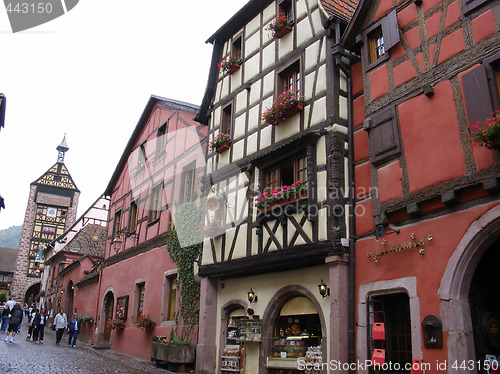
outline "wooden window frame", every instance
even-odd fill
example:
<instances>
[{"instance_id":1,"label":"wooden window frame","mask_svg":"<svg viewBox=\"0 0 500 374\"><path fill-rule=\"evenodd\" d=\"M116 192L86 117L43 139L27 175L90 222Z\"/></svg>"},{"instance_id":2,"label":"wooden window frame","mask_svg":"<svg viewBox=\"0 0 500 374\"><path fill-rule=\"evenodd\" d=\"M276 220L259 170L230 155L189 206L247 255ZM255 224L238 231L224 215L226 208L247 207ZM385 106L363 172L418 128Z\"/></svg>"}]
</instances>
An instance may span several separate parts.
<instances>
[{"instance_id":1,"label":"wooden window frame","mask_svg":"<svg viewBox=\"0 0 500 374\"><path fill-rule=\"evenodd\" d=\"M138 170L142 170L145 168L146 158L146 142L145 142L141 144L140 144L138 148L137 147L138 151L137 168Z\"/></svg>"},{"instance_id":2,"label":"wooden window frame","mask_svg":"<svg viewBox=\"0 0 500 374\"><path fill-rule=\"evenodd\" d=\"M113 229L112 236L114 240L120 236L122 209L118 209L115 213L113 221Z\"/></svg>"},{"instance_id":3,"label":"wooden window frame","mask_svg":"<svg viewBox=\"0 0 500 374\"><path fill-rule=\"evenodd\" d=\"M240 62L243 60L243 34L241 34L233 38L231 45L231 56L236 56Z\"/></svg>"},{"instance_id":4,"label":"wooden window frame","mask_svg":"<svg viewBox=\"0 0 500 374\"><path fill-rule=\"evenodd\" d=\"M299 180L299 160L305 159L305 169L300 169L305 171L306 178L303 180L301 179L302 182L307 182L307 154L306 150L302 150L304 151L298 152L291 156L281 160L280 162L270 165L263 169L263 178L262 193L271 191L275 189L280 189L284 185L282 173L284 167L293 166L293 183ZM275 173L277 177L275 181L279 182L276 184L270 184L269 177L269 173Z\"/></svg>"},{"instance_id":5,"label":"wooden window frame","mask_svg":"<svg viewBox=\"0 0 500 374\"><path fill-rule=\"evenodd\" d=\"M177 271L173 270L165 273L164 280L164 293L162 310L163 321L174 322L176 321L177 306L178 277Z\"/></svg>"},{"instance_id":6,"label":"wooden window frame","mask_svg":"<svg viewBox=\"0 0 500 374\"><path fill-rule=\"evenodd\" d=\"M163 154L166 150L165 151L167 132L167 127L168 121L158 128L156 138L156 146L155 153L157 156Z\"/></svg>"},{"instance_id":7,"label":"wooden window frame","mask_svg":"<svg viewBox=\"0 0 500 374\"><path fill-rule=\"evenodd\" d=\"M275 93L278 95L290 89L294 92L301 95L303 88L303 78L301 58L297 60L278 71L277 76L277 85L279 92ZM290 85L290 80L291 82L291 88Z\"/></svg>"},{"instance_id":8,"label":"wooden window frame","mask_svg":"<svg viewBox=\"0 0 500 374\"><path fill-rule=\"evenodd\" d=\"M129 213L129 233L135 233L137 227L138 209L138 205L136 200L132 200L130 204Z\"/></svg>"},{"instance_id":9,"label":"wooden window frame","mask_svg":"<svg viewBox=\"0 0 500 374\"><path fill-rule=\"evenodd\" d=\"M404 363L408 363L411 364L412 360L412 326L410 306L410 298L408 294L404 292L396 292L392 293L380 294L370 296L367 303L369 320L367 329L369 346L369 357L371 357L374 348L385 349L386 362L399 363L403 369L405 367ZM385 341L375 341L371 339L372 325L375 321L384 323L385 333ZM388 370L387 373L405 373L409 374L411 371L392 371ZM406 356L406 360L402 361L396 358L402 356ZM399 313L399 316L390 317L395 312ZM395 348L393 344L395 341L400 344ZM398 339L390 339L396 335ZM374 304L380 304L378 308ZM384 347L378 346L375 345L384 345ZM406 304L401 307L404 302ZM402 313L406 315L401 316Z\"/></svg>"},{"instance_id":10,"label":"wooden window frame","mask_svg":"<svg viewBox=\"0 0 500 374\"><path fill-rule=\"evenodd\" d=\"M294 7L294 1L290 0L280 0L278 4L278 13L284 13L290 21L291 21L294 26L296 22L296 13Z\"/></svg>"},{"instance_id":11,"label":"wooden window frame","mask_svg":"<svg viewBox=\"0 0 500 374\"><path fill-rule=\"evenodd\" d=\"M150 207L149 211L149 215L148 219L149 223L155 223L160 219L161 213L163 189L163 182L161 182L152 186L151 191Z\"/></svg>"},{"instance_id":12,"label":"wooden window frame","mask_svg":"<svg viewBox=\"0 0 500 374\"><path fill-rule=\"evenodd\" d=\"M136 303L135 307L136 317L135 315L136 320L141 316L143 315L144 311L145 291L145 282L138 282L140 283L136 283ZM141 304L142 301L142 306Z\"/></svg>"},{"instance_id":13,"label":"wooden window frame","mask_svg":"<svg viewBox=\"0 0 500 374\"><path fill-rule=\"evenodd\" d=\"M227 134L231 137L233 127L234 123L234 108L232 100L231 102L225 104L221 109L221 116L220 133Z\"/></svg>"},{"instance_id":14,"label":"wooden window frame","mask_svg":"<svg viewBox=\"0 0 500 374\"><path fill-rule=\"evenodd\" d=\"M195 190L195 181L196 175L195 168L196 162L194 161L184 167L182 171L182 175L181 182L182 180L181 191L181 202L184 203L191 201L191 198ZM187 190L188 184L191 180L190 190ZM188 178L191 177L191 179Z\"/></svg>"},{"instance_id":15,"label":"wooden window frame","mask_svg":"<svg viewBox=\"0 0 500 374\"><path fill-rule=\"evenodd\" d=\"M390 49L400 42L399 28L397 18L397 11L395 9L362 32L364 43L363 49L365 58L365 71L370 70L388 60L390 56ZM371 56L370 45L374 46L370 39L374 32L376 33L379 28L383 42L384 54L372 62Z\"/></svg>"}]
</instances>

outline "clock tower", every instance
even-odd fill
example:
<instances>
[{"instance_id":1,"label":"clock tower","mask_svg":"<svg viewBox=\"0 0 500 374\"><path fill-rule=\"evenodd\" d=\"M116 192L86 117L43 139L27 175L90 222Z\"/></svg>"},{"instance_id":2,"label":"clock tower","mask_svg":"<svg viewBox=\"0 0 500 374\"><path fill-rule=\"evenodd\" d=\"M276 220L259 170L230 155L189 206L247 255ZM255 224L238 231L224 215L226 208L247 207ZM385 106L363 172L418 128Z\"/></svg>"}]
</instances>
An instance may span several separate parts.
<instances>
[{"instance_id":1,"label":"clock tower","mask_svg":"<svg viewBox=\"0 0 500 374\"><path fill-rule=\"evenodd\" d=\"M69 150L65 136L57 148L58 154L57 162L35 181L31 183L26 212L20 239L16 267L11 288L11 296L17 301L30 304L35 301L40 290L40 279L44 264L44 251L51 242L65 231L76 219L77 209L80 192L68 171L64 162L65 153Z\"/></svg>"}]
</instances>

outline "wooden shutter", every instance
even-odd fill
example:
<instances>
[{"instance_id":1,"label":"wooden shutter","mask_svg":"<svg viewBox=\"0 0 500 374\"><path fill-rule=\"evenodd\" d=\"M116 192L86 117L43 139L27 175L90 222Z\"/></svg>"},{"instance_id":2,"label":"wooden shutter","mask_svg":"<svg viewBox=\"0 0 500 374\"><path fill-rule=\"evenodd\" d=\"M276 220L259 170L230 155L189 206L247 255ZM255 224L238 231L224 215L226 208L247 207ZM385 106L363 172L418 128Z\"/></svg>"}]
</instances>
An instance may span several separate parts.
<instances>
[{"instance_id":1,"label":"wooden shutter","mask_svg":"<svg viewBox=\"0 0 500 374\"><path fill-rule=\"evenodd\" d=\"M471 11L477 7L489 1L490 0L463 0L463 13L465 14Z\"/></svg>"},{"instance_id":2,"label":"wooden shutter","mask_svg":"<svg viewBox=\"0 0 500 374\"><path fill-rule=\"evenodd\" d=\"M376 165L395 157L399 155L400 151L400 145L397 127L396 115L394 106L388 108L375 113L371 115L371 119L372 125L369 134L370 161L375 165Z\"/></svg>"},{"instance_id":3,"label":"wooden shutter","mask_svg":"<svg viewBox=\"0 0 500 374\"><path fill-rule=\"evenodd\" d=\"M383 18L381 23L382 29L382 33L384 41L384 48L386 52L390 50L393 46L400 42L400 38L399 29L397 19L397 15L396 8Z\"/></svg>"},{"instance_id":4,"label":"wooden shutter","mask_svg":"<svg viewBox=\"0 0 500 374\"><path fill-rule=\"evenodd\" d=\"M466 106L467 116L469 126L479 121L482 123L490 116L493 110L491 96L485 67L482 65L464 75L462 79L464 92L464 97Z\"/></svg>"}]
</instances>

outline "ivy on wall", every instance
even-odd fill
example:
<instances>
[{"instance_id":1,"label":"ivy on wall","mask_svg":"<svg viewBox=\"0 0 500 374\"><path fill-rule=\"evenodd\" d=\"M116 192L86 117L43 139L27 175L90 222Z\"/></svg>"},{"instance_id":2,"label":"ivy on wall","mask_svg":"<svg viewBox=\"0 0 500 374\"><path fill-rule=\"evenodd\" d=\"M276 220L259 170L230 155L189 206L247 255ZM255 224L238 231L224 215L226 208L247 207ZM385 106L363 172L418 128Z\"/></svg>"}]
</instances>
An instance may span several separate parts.
<instances>
[{"instance_id":1,"label":"ivy on wall","mask_svg":"<svg viewBox=\"0 0 500 374\"><path fill-rule=\"evenodd\" d=\"M180 313L186 328L182 334L182 338L186 339L190 337L193 328L196 324L198 320L199 308L199 295L200 289L195 280L194 267L194 263L200 254L201 246L200 232L203 215L203 209L197 205L195 197L191 201L176 207L175 218L175 227L169 224L167 239L167 249L172 260L177 264L180 287Z\"/></svg>"}]
</instances>

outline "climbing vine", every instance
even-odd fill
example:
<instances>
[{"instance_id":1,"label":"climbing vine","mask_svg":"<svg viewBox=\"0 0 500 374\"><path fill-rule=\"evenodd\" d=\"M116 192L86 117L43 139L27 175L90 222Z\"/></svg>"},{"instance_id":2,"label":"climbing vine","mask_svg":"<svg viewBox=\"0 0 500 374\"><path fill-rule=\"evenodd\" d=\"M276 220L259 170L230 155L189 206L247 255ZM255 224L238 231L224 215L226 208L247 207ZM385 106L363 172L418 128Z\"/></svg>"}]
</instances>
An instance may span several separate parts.
<instances>
[{"instance_id":1,"label":"climbing vine","mask_svg":"<svg viewBox=\"0 0 500 374\"><path fill-rule=\"evenodd\" d=\"M197 204L194 197L190 202L178 206L175 213L175 227L169 224L167 239L167 249L172 260L177 264L180 287L180 313L187 329L183 331L182 338L187 339L191 334L193 328L196 324L198 320L199 308L199 285L195 282L194 267L194 262L198 258L201 249L200 240L200 230L203 211Z\"/></svg>"}]
</instances>

